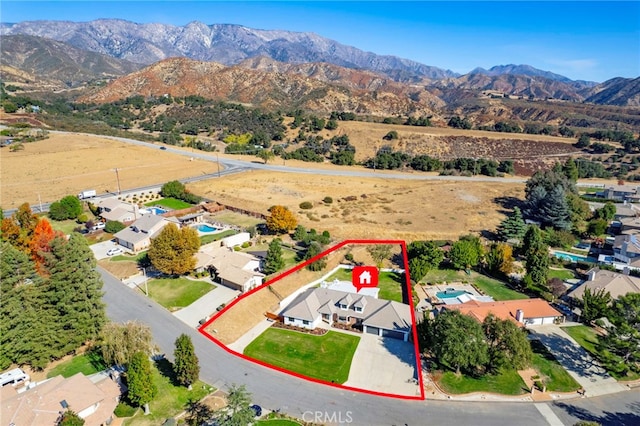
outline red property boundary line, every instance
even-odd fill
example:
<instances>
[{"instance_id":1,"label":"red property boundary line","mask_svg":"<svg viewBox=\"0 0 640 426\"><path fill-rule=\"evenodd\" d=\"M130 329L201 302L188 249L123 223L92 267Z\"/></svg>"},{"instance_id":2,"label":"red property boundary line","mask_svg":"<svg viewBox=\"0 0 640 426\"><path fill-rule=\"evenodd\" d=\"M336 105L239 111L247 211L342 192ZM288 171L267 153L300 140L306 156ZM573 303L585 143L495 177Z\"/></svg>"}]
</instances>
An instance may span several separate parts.
<instances>
[{"instance_id":1,"label":"red property boundary line","mask_svg":"<svg viewBox=\"0 0 640 426\"><path fill-rule=\"evenodd\" d=\"M205 323L198 328L199 332L224 350L233 355L262 366L308 381L341 389L379 396L410 400L424 400L425 397L417 334L415 313L411 288L406 245L405 240L345 240L308 260L288 270L246 293L234 300ZM329 382L305 376L298 373L281 368L247 356L233 350L204 330L210 324L241 300L287 276L299 271L309 264L349 244L385 244L400 245L404 259L405 279L404 289L408 298L411 312L413 343L414 343L415 366L420 392L420 396L411 396L394 394L363 389Z\"/></svg>"}]
</instances>

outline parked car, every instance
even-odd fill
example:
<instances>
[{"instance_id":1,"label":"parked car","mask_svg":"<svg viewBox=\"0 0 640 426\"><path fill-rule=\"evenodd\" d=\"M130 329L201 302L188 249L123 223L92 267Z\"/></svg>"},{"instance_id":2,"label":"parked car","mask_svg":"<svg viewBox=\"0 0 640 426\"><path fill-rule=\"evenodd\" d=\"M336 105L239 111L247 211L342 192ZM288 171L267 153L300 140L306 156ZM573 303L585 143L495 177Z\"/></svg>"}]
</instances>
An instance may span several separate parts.
<instances>
[{"instance_id":1,"label":"parked car","mask_svg":"<svg viewBox=\"0 0 640 426\"><path fill-rule=\"evenodd\" d=\"M92 228L93 231L103 229L105 228L105 223L100 221L96 222L95 222Z\"/></svg>"},{"instance_id":2,"label":"parked car","mask_svg":"<svg viewBox=\"0 0 640 426\"><path fill-rule=\"evenodd\" d=\"M108 255L106 256L112 256L120 254L124 253L123 252L123 250L121 248L117 247L115 248L109 249L106 254Z\"/></svg>"},{"instance_id":3,"label":"parked car","mask_svg":"<svg viewBox=\"0 0 640 426\"><path fill-rule=\"evenodd\" d=\"M163 146L161 146L160 149L162 150L166 150L167 148Z\"/></svg>"},{"instance_id":4,"label":"parked car","mask_svg":"<svg viewBox=\"0 0 640 426\"><path fill-rule=\"evenodd\" d=\"M262 414L262 408L258 405L254 405L256 404L250 406L250 407L254 412L256 417L260 417Z\"/></svg>"}]
</instances>

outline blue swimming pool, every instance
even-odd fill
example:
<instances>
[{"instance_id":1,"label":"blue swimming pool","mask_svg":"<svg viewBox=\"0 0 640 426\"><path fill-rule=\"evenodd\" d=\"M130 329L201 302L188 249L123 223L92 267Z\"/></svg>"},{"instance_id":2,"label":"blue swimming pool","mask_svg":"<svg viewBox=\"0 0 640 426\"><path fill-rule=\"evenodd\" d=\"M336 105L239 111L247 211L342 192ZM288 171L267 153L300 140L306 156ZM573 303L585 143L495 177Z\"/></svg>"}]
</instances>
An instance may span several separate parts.
<instances>
[{"instance_id":1,"label":"blue swimming pool","mask_svg":"<svg viewBox=\"0 0 640 426\"><path fill-rule=\"evenodd\" d=\"M148 210L152 212L152 214L156 215L160 215L167 212L167 210L157 207L149 207Z\"/></svg>"},{"instance_id":2,"label":"blue swimming pool","mask_svg":"<svg viewBox=\"0 0 640 426\"><path fill-rule=\"evenodd\" d=\"M466 294L472 294L468 292L461 290L444 290L446 291L437 292L436 295L439 299L454 298Z\"/></svg>"},{"instance_id":3,"label":"blue swimming pool","mask_svg":"<svg viewBox=\"0 0 640 426\"><path fill-rule=\"evenodd\" d=\"M574 263L577 262L581 262L596 263L597 259L591 257L565 252L559 252L554 252L554 256L562 260L569 261Z\"/></svg>"},{"instance_id":4,"label":"blue swimming pool","mask_svg":"<svg viewBox=\"0 0 640 426\"><path fill-rule=\"evenodd\" d=\"M197 230L204 233L209 233L214 232L219 230L219 229L205 224L201 224L196 227Z\"/></svg>"}]
</instances>

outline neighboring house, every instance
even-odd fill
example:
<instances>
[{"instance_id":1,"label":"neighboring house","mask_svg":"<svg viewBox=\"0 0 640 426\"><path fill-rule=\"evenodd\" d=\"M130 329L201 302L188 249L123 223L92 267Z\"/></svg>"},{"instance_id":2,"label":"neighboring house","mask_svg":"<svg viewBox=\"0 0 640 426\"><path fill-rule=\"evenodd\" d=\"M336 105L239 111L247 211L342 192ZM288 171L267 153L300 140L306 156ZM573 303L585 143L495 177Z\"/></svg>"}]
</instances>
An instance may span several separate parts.
<instances>
[{"instance_id":1,"label":"neighboring house","mask_svg":"<svg viewBox=\"0 0 640 426\"><path fill-rule=\"evenodd\" d=\"M639 194L637 186L625 185L614 185L606 188L601 192L596 193L596 196L611 200L622 201L634 201L638 199Z\"/></svg>"},{"instance_id":2,"label":"neighboring house","mask_svg":"<svg viewBox=\"0 0 640 426\"><path fill-rule=\"evenodd\" d=\"M362 327L364 333L373 334L384 337L390 337L406 341L410 338L412 320L410 306L395 301L383 300L370 296L325 288L314 287L306 290L296 297L280 314L284 319L285 324L298 326L310 329L316 328L323 322L328 324L339 323Z\"/></svg>"},{"instance_id":3,"label":"neighboring house","mask_svg":"<svg viewBox=\"0 0 640 426\"><path fill-rule=\"evenodd\" d=\"M137 205L123 202L115 198L109 198L111 199L101 200L97 205L100 216L106 221L131 222L138 219L142 216Z\"/></svg>"},{"instance_id":4,"label":"neighboring house","mask_svg":"<svg viewBox=\"0 0 640 426\"><path fill-rule=\"evenodd\" d=\"M640 241L637 234L630 235L626 234L615 236L613 244L614 257L615 261L631 266L637 266L640 262Z\"/></svg>"},{"instance_id":5,"label":"neighboring house","mask_svg":"<svg viewBox=\"0 0 640 426\"><path fill-rule=\"evenodd\" d=\"M620 219L621 225L621 233L626 234L632 234L640 232L640 217L629 217Z\"/></svg>"},{"instance_id":6,"label":"neighboring house","mask_svg":"<svg viewBox=\"0 0 640 426\"><path fill-rule=\"evenodd\" d=\"M199 272L207 270L212 270L221 284L242 292L246 292L256 287L260 286L265 275L260 272L261 262L258 258L250 254L242 252L237 252L227 247L220 246L219 243L212 243L201 247L199 251L196 255L196 265L195 270Z\"/></svg>"},{"instance_id":7,"label":"neighboring house","mask_svg":"<svg viewBox=\"0 0 640 426\"><path fill-rule=\"evenodd\" d=\"M626 218L635 218L640 216L640 210L633 204L627 203L621 204L623 203L615 203L616 211L614 218L616 220L620 220Z\"/></svg>"},{"instance_id":8,"label":"neighboring house","mask_svg":"<svg viewBox=\"0 0 640 426\"><path fill-rule=\"evenodd\" d=\"M593 293L602 289L610 293L612 299L616 299L621 296L631 293L640 293L640 278L631 276L626 273L621 273L605 270L601 270L594 268L587 273L588 279L581 285L572 292L567 295L574 300L582 300L585 291L588 287Z\"/></svg>"},{"instance_id":9,"label":"neighboring house","mask_svg":"<svg viewBox=\"0 0 640 426\"><path fill-rule=\"evenodd\" d=\"M69 408L85 420L85 426L97 426L111 424L114 410L118 403L121 393L119 385L107 376L91 379L79 373L66 379L60 375L28 387L21 392L10 386L3 387L0 395L3 424L19 426L34 425L56 425L60 414Z\"/></svg>"},{"instance_id":10,"label":"neighboring house","mask_svg":"<svg viewBox=\"0 0 640 426\"><path fill-rule=\"evenodd\" d=\"M499 318L505 320L509 320L519 325L526 326L544 325L557 323L564 321L564 315L549 305L544 299L535 298L533 299L525 299L489 302L481 302L476 300L472 300L462 304L446 305L443 309L454 309L459 311L463 314L471 316L481 324L490 313Z\"/></svg>"},{"instance_id":11,"label":"neighboring house","mask_svg":"<svg viewBox=\"0 0 640 426\"><path fill-rule=\"evenodd\" d=\"M144 215L126 228L118 232L114 236L119 244L136 253L149 248L152 239L169 223L173 223L179 226L178 220L174 218L167 218L155 215Z\"/></svg>"},{"instance_id":12,"label":"neighboring house","mask_svg":"<svg viewBox=\"0 0 640 426\"><path fill-rule=\"evenodd\" d=\"M226 237L221 240L221 245L231 248L242 244L250 241L250 234L247 232L240 232L240 233Z\"/></svg>"}]
</instances>

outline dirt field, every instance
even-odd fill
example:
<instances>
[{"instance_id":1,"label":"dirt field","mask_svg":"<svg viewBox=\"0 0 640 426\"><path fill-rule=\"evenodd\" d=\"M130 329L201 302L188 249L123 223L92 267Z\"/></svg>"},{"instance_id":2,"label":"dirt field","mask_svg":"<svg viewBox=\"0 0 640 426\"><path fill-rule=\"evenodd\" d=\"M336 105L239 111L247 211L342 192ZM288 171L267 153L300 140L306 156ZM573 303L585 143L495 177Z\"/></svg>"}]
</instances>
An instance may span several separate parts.
<instances>
[{"instance_id":1,"label":"dirt field","mask_svg":"<svg viewBox=\"0 0 640 426\"><path fill-rule=\"evenodd\" d=\"M25 151L11 152L6 148L0 149L0 205L6 209L16 208L25 201L33 205L37 203L39 194L43 203L55 201L69 194L76 194L85 189L96 189L98 193L117 190L115 168L118 168L121 190L147 185L160 184L173 179L195 176L199 174L216 172L217 168L215 163L197 160L152 148L130 145L96 136L82 135L63 135L55 134L44 140L25 144Z\"/></svg>"},{"instance_id":2,"label":"dirt field","mask_svg":"<svg viewBox=\"0 0 640 426\"><path fill-rule=\"evenodd\" d=\"M273 205L283 205L295 212L298 219L305 227L329 231L334 238L343 239L383 238L411 240L420 239L453 239L463 234L487 229L493 230L504 217L501 206L495 199L507 197L524 198L524 184L507 184L488 182L407 181L379 178L315 177L308 175L255 171L224 177L220 180L199 182L187 186L194 192L226 204L268 214L268 208ZM315 206L309 210L302 210L297 206L304 201L311 201ZM327 205L321 201L327 196L333 197L333 203ZM355 197L355 201L345 201L346 197Z\"/></svg>"}]
</instances>

